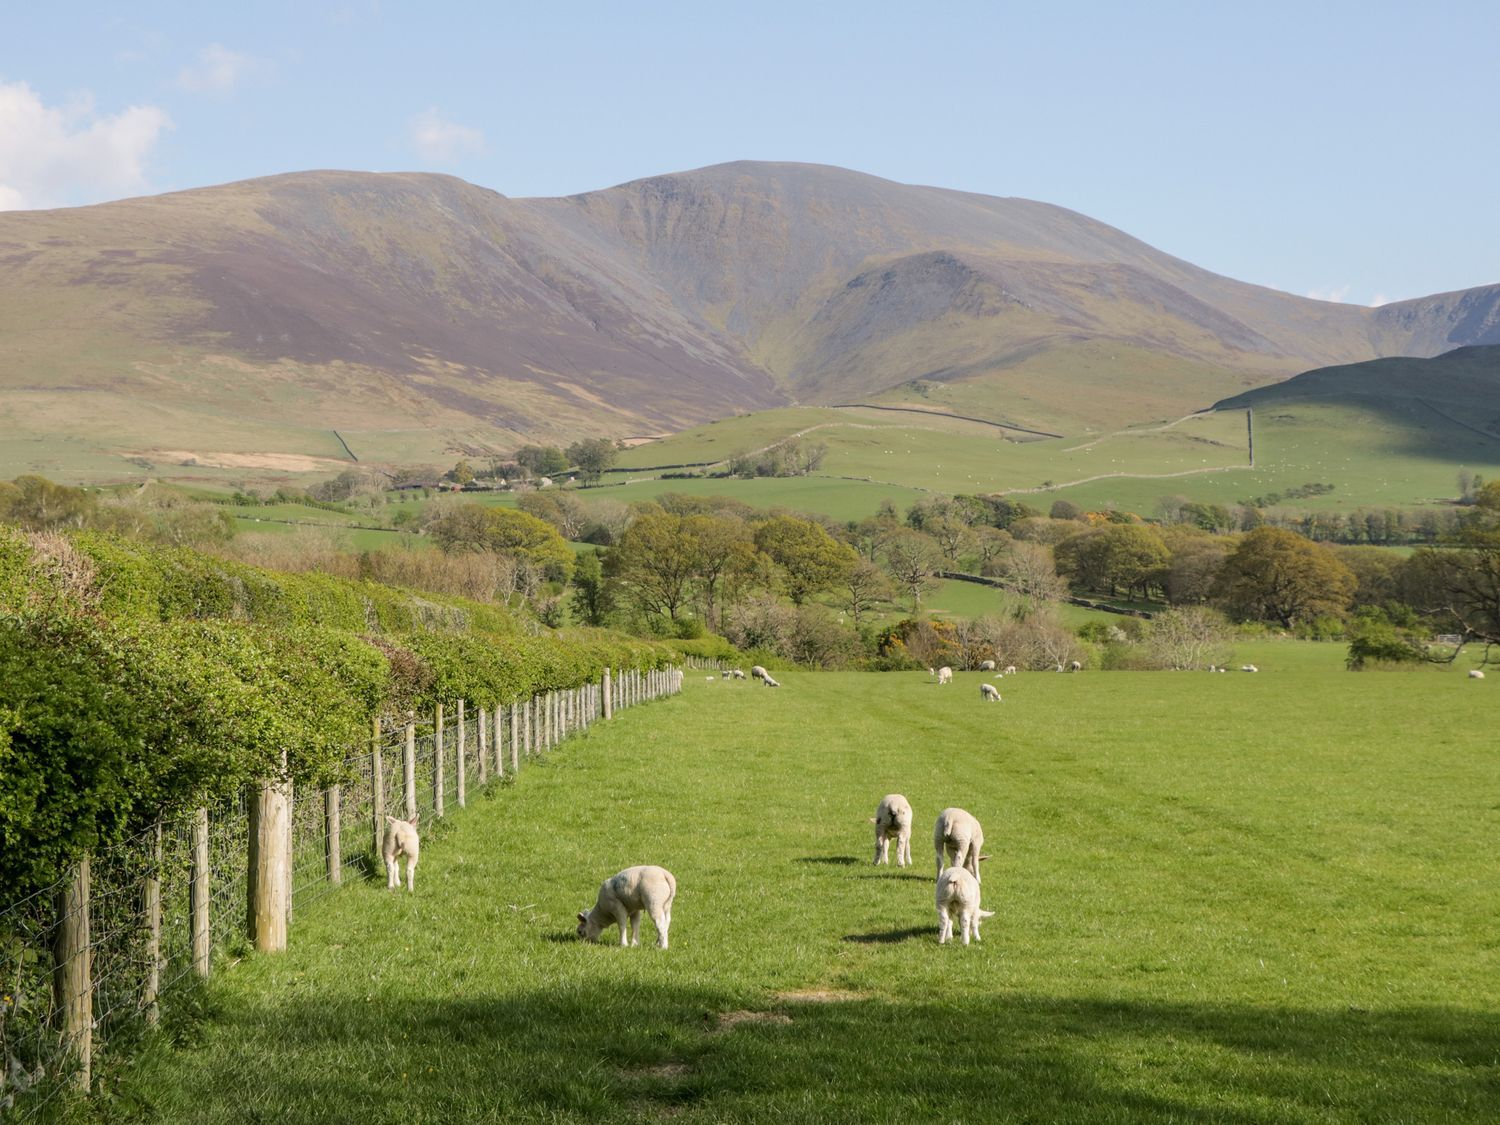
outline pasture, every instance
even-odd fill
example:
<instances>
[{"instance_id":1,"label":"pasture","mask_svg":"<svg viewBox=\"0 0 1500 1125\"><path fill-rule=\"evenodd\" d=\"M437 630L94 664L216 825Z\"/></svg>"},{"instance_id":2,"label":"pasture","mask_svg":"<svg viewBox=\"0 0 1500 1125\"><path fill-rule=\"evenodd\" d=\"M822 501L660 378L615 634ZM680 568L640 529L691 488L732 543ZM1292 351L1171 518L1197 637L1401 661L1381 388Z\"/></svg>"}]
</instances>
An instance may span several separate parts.
<instances>
[{"instance_id":1,"label":"pasture","mask_svg":"<svg viewBox=\"0 0 1500 1125\"><path fill-rule=\"evenodd\" d=\"M1392 1121L1500 1119L1500 962L1492 843L1500 826L1490 683L1455 672L1345 674L1337 646L1259 645L1260 674L1029 673L1003 681L1004 703L981 704L974 673L940 689L923 674L783 673L780 691L690 675L682 697L631 711L563 747L426 839L414 897L367 882L298 911L290 953L220 965L205 999L207 1015L174 1049L166 1035L120 1078L112 1114L171 1121L386 1122L637 1120L818 1122L1064 1120ZM578 943L572 927L605 876L638 862L662 863L678 876L671 950L630 949ZM949 803L974 811L987 829L982 946L937 946L930 824ZM874 804L895 790L915 806L914 870L870 867Z\"/></svg>"}]
</instances>

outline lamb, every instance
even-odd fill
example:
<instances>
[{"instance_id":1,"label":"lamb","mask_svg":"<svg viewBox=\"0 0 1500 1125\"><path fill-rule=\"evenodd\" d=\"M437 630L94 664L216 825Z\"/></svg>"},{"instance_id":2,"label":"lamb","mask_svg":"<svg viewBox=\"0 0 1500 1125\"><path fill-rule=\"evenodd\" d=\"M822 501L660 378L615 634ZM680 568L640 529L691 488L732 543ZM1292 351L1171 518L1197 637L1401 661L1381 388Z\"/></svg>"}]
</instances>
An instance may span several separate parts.
<instances>
[{"instance_id":1,"label":"lamb","mask_svg":"<svg viewBox=\"0 0 1500 1125\"><path fill-rule=\"evenodd\" d=\"M984 660L979 665L979 670L984 671L995 671L997 666L995 660Z\"/></svg>"},{"instance_id":2,"label":"lamb","mask_svg":"<svg viewBox=\"0 0 1500 1125\"><path fill-rule=\"evenodd\" d=\"M1005 667L1003 674L1007 676L1017 674L1017 668L1013 665Z\"/></svg>"},{"instance_id":3,"label":"lamb","mask_svg":"<svg viewBox=\"0 0 1500 1125\"><path fill-rule=\"evenodd\" d=\"M991 701L1000 702L1002 697L999 691L991 683L980 683L980 693L982 698L987 701Z\"/></svg>"},{"instance_id":4,"label":"lamb","mask_svg":"<svg viewBox=\"0 0 1500 1125\"><path fill-rule=\"evenodd\" d=\"M954 915L959 917L962 944L969 945L971 937L975 943L980 941L980 923L982 919L992 917L994 912L980 909L980 886L978 880L962 867L949 867L939 874L935 897L939 921L939 944L947 944L953 936Z\"/></svg>"},{"instance_id":5,"label":"lamb","mask_svg":"<svg viewBox=\"0 0 1500 1125\"><path fill-rule=\"evenodd\" d=\"M890 839L894 836L897 843L897 866L904 867L911 863L910 839L913 820L913 811L907 799L902 794L889 794L882 798L871 821L875 826L875 848L874 865L887 864Z\"/></svg>"},{"instance_id":6,"label":"lamb","mask_svg":"<svg viewBox=\"0 0 1500 1125\"><path fill-rule=\"evenodd\" d=\"M400 886L399 859L403 855L406 859L406 878L408 893L414 892L414 872L418 862L420 849L418 822L420 814L416 814L408 822L389 815L385 816L386 825L383 838L382 853L388 876L388 890L398 890Z\"/></svg>"},{"instance_id":7,"label":"lamb","mask_svg":"<svg viewBox=\"0 0 1500 1125\"><path fill-rule=\"evenodd\" d=\"M937 680L938 685L948 684L952 682L953 673L951 667L945 666L936 670Z\"/></svg>"},{"instance_id":8,"label":"lamb","mask_svg":"<svg viewBox=\"0 0 1500 1125\"><path fill-rule=\"evenodd\" d=\"M1481 680L1485 678L1483 671L1476 669L1471 669L1468 673L1468 678L1472 679Z\"/></svg>"},{"instance_id":9,"label":"lamb","mask_svg":"<svg viewBox=\"0 0 1500 1125\"><path fill-rule=\"evenodd\" d=\"M757 665L752 667L750 675L752 679L759 679L764 680L769 678L769 674L763 666Z\"/></svg>"},{"instance_id":10,"label":"lamb","mask_svg":"<svg viewBox=\"0 0 1500 1125\"><path fill-rule=\"evenodd\" d=\"M587 941L596 941L603 930L612 924L619 924L620 946L639 945L640 916L643 910L648 913L656 929L658 948L667 949L672 907L677 888L674 876L664 868L652 865L642 865L628 868L607 879L601 884L595 906L590 911L578 913L577 935Z\"/></svg>"},{"instance_id":11,"label":"lamb","mask_svg":"<svg viewBox=\"0 0 1500 1125\"><path fill-rule=\"evenodd\" d=\"M1070 671L1075 672L1079 672L1082 670L1083 666L1081 662L1077 660L1073 660L1070 664Z\"/></svg>"},{"instance_id":12,"label":"lamb","mask_svg":"<svg viewBox=\"0 0 1500 1125\"><path fill-rule=\"evenodd\" d=\"M1242 666L1241 671L1251 673L1258 672L1258 668L1252 664L1247 664Z\"/></svg>"},{"instance_id":13,"label":"lamb","mask_svg":"<svg viewBox=\"0 0 1500 1125\"><path fill-rule=\"evenodd\" d=\"M781 686L778 681L773 678L767 673L763 678L766 687L771 688L778 688Z\"/></svg>"},{"instance_id":14,"label":"lamb","mask_svg":"<svg viewBox=\"0 0 1500 1125\"><path fill-rule=\"evenodd\" d=\"M746 678L743 670L739 669L734 669L730 671L729 675L738 680L742 680Z\"/></svg>"},{"instance_id":15,"label":"lamb","mask_svg":"<svg viewBox=\"0 0 1500 1125\"><path fill-rule=\"evenodd\" d=\"M938 876L948 865L945 860L951 853L953 866L964 868L979 881L979 862L989 857L981 855L984 837L982 828L976 818L962 808L950 807L940 813L935 824L933 838Z\"/></svg>"}]
</instances>

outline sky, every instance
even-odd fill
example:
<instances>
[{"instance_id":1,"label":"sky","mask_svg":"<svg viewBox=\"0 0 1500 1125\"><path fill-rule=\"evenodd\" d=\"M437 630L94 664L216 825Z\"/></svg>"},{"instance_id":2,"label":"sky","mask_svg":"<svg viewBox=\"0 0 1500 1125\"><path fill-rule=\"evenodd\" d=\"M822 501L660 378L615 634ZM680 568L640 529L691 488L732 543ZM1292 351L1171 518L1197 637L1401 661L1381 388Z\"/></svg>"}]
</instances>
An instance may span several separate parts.
<instances>
[{"instance_id":1,"label":"sky","mask_svg":"<svg viewBox=\"0 0 1500 1125\"><path fill-rule=\"evenodd\" d=\"M501 3L446 0L245 0L75 2L9 4L0 31L0 209L70 206L312 168L446 172L512 196L567 194L736 159L783 160L839 165L896 180L1058 203L1118 227L1165 251L1231 277L1325 299L1369 304L1500 282L1500 153L1495 124L1500 6L1492 0L1416 3L1269 0L1247 5L1151 2L820 2L740 4Z\"/></svg>"}]
</instances>

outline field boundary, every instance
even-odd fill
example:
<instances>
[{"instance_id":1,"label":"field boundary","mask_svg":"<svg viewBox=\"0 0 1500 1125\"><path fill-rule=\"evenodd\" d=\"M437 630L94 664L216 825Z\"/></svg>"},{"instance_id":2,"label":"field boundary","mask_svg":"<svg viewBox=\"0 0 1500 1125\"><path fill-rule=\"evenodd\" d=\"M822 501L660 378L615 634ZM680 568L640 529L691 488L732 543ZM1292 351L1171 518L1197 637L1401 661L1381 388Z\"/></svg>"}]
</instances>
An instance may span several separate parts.
<instances>
[{"instance_id":1,"label":"field boundary","mask_svg":"<svg viewBox=\"0 0 1500 1125\"><path fill-rule=\"evenodd\" d=\"M1047 438L1065 439L1066 435L975 417L913 407L903 407L863 403L833 404L829 409L867 409L896 412L903 412L973 422L1011 431L1036 435Z\"/></svg>"}]
</instances>

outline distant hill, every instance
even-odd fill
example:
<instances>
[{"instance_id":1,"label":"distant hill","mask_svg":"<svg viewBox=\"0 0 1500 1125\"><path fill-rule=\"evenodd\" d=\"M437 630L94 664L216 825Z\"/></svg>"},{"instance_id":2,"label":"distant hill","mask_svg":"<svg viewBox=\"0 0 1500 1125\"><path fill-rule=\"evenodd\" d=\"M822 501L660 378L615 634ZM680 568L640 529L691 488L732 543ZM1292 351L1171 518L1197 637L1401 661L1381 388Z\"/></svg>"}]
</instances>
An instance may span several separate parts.
<instances>
[{"instance_id":1,"label":"distant hill","mask_svg":"<svg viewBox=\"0 0 1500 1125\"><path fill-rule=\"evenodd\" d=\"M1318 302L1224 278L1162 253L1107 225L1049 204L894 183L854 172L812 165L733 163L559 199L511 199L443 175L308 172L72 210L0 213L0 476L32 467L61 474L192 463L229 472L331 468L353 456L378 463L409 463L507 449L522 441L652 433L787 403L904 402L1066 432L1183 414L1225 394L1318 366L1500 342L1500 285L1371 309Z\"/></svg>"}]
</instances>

